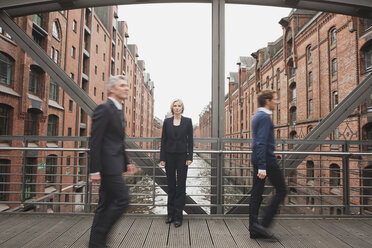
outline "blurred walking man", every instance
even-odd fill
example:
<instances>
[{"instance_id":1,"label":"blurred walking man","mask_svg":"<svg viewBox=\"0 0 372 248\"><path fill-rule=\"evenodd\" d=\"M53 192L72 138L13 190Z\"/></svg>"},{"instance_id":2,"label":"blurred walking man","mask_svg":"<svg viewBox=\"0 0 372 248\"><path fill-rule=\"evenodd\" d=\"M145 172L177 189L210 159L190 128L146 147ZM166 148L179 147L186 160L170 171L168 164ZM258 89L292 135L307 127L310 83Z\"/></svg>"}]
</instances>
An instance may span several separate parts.
<instances>
[{"instance_id":1,"label":"blurred walking man","mask_svg":"<svg viewBox=\"0 0 372 248\"><path fill-rule=\"evenodd\" d=\"M94 218L91 230L89 245L90 248L99 248L106 247L107 236L112 227L115 223L125 211L129 203L129 198L128 191L123 178L123 173L128 174L134 174L138 169L130 163L124 148L124 140L125 134L124 117L121 102L128 97L129 89L128 83L125 76L115 76L110 78L105 87L108 94L108 101L100 105L95 109L92 120L92 124L90 146L90 181L93 183L100 183L98 206Z\"/></svg>"},{"instance_id":2,"label":"blurred walking man","mask_svg":"<svg viewBox=\"0 0 372 248\"><path fill-rule=\"evenodd\" d=\"M273 234L268 229L276 212L287 193L286 186L283 174L277 162L274 152L275 146L274 129L271 117L272 112L278 104L278 101L276 92L271 90L263 90L258 96L258 111L254 116L252 122L253 139L252 140L252 162L254 171L253 174L253 185L251 190L251 194L249 214L249 229L251 238L273 238ZM266 177L268 177L275 188L276 193L271 202L267 208L261 224L258 221L258 214L262 199Z\"/></svg>"}]
</instances>

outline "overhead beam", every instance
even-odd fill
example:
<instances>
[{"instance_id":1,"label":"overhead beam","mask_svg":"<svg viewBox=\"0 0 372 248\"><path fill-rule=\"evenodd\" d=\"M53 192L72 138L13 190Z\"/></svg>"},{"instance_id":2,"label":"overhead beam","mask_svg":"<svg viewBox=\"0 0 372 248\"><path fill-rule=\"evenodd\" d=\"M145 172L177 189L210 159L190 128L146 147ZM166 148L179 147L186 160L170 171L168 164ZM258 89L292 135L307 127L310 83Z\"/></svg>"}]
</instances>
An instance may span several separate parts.
<instances>
[{"instance_id":1,"label":"overhead beam","mask_svg":"<svg viewBox=\"0 0 372 248\"><path fill-rule=\"evenodd\" d=\"M28 15L43 12L49 12L62 10L114 5L148 4L161 3L212 3L212 0L53 0L4 0L0 2L0 9L6 10L9 15L13 17ZM240 4L257 5L283 7L313 10L318 11L330 12L367 18L372 18L372 1L368 0L227 0L224 2L231 4Z\"/></svg>"}]
</instances>

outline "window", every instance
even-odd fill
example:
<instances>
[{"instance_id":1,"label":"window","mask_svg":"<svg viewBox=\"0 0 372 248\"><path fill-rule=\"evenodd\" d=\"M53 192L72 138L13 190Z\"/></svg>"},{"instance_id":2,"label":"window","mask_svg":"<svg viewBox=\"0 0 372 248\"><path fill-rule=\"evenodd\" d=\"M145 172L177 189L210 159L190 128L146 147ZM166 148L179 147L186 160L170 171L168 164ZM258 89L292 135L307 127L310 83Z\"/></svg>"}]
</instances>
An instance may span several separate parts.
<instances>
[{"instance_id":1,"label":"window","mask_svg":"<svg viewBox=\"0 0 372 248\"><path fill-rule=\"evenodd\" d=\"M335 187L340 186L341 182L340 175L340 169L339 165L335 164L331 164L330 167L330 177L329 181L330 186L334 186Z\"/></svg>"},{"instance_id":2,"label":"window","mask_svg":"<svg viewBox=\"0 0 372 248\"><path fill-rule=\"evenodd\" d=\"M71 100L69 100L69 112L72 112L73 108L73 101Z\"/></svg>"},{"instance_id":3,"label":"window","mask_svg":"<svg viewBox=\"0 0 372 248\"><path fill-rule=\"evenodd\" d=\"M337 77L337 69L338 71L337 64L337 59L333 59L332 62L332 79L336 79Z\"/></svg>"},{"instance_id":4,"label":"window","mask_svg":"<svg viewBox=\"0 0 372 248\"><path fill-rule=\"evenodd\" d=\"M96 96L96 87L94 87L94 96Z\"/></svg>"},{"instance_id":5,"label":"window","mask_svg":"<svg viewBox=\"0 0 372 248\"><path fill-rule=\"evenodd\" d=\"M306 166L306 178L307 176L306 180L307 182L315 180L314 179L314 162L312 161L307 161Z\"/></svg>"},{"instance_id":6,"label":"window","mask_svg":"<svg viewBox=\"0 0 372 248\"><path fill-rule=\"evenodd\" d=\"M46 159L46 170L45 182L47 185L56 183L57 165L57 156L55 155L48 155Z\"/></svg>"},{"instance_id":7,"label":"window","mask_svg":"<svg viewBox=\"0 0 372 248\"><path fill-rule=\"evenodd\" d=\"M278 125L280 123L281 115L281 113L279 112L281 112L279 108L278 107L277 114L277 119Z\"/></svg>"},{"instance_id":8,"label":"window","mask_svg":"<svg viewBox=\"0 0 372 248\"><path fill-rule=\"evenodd\" d=\"M58 85L54 82L51 81L50 84L49 95L49 99L58 102L58 94L59 90Z\"/></svg>"},{"instance_id":9,"label":"window","mask_svg":"<svg viewBox=\"0 0 372 248\"><path fill-rule=\"evenodd\" d=\"M333 29L331 32L331 45L335 45L337 41L337 34L336 29Z\"/></svg>"},{"instance_id":10,"label":"window","mask_svg":"<svg viewBox=\"0 0 372 248\"><path fill-rule=\"evenodd\" d=\"M52 33L53 37L59 40L60 38L59 31L59 27L57 21L54 21L52 25L53 25L52 28Z\"/></svg>"},{"instance_id":11,"label":"window","mask_svg":"<svg viewBox=\"0 0 372 248\"><path fill-rule=\"evenodd\" d=\"M74 19L73 21L72 28L75 33L77 32L77 23Z\"/></svg>"},{"instance_id":12,"label":"window","mask_svg":"<svg viewBox=\"0 0 372 248\"><path fill-rule=\"evenodd\" d=\"M74 73L70 73L70 76L73 81L74 79Z\"/></svg>"},{"instance_id":13,"label":"window","mask_svg":"<svg viewBox=\"0 0 372 248\"><path fill-rule=\"evenodd\" d=\"M104 36L104 42L106 42L106 33Z\"/></svg>"},{"instance_id":14,"label":"window","mask_svg":"<svg viewBox=\"0 0 372 248\"><path fill-rule=\"evenodd\" d=\"M103 72L102 74L102 80L104 81L105 80L105 76Z\"/></svg>"},{"instance_id":15,"label":"window","mask_svg":"<svg viewBox=\"0 0 372 248\"><path fill-rule=\"evenodd\" d=\"M59 52L56 48L55 50L54 57L54 62L57 64L59 64Z\"/></svg>"},{"instance_id":16,"label":"window","mask_svg":"<svg viewBox=\"0 0 372 248\"><path fill-rule=\"evenodd\" d=\"M307 49L307 58L309 63L310 63L312 59L312 54L311 47L310 45Z\"/></svg>"},{"instance_id":17,"label":"window","mask_svg":"<svg viewBox=\"0 0 372 248\"><path fill-rule=\"evenodd\" d=\"M4 53L0 52L0 83L11 86L13 84L14 68L14 61L11 57Z\"/></svg>"},{"instance_id":18,"label":"window","mask_svg":"<svg viewBox=\"0 0 372 248\"><path fill-rule=\"evenodd\" d=\"M105 61L105 53L103 53L103 61Z\"/></svg>"},{"instance_id":19,"label":"window","mask_svg":"<svg viewBox=\"0 0 372 248\"><path fill-rule=\"evenodd\" d=\"M370 30L372 27L372 19L366 19L368 18L364 19L363 20L363 28L365 32Z\"/></svg>"},{"instance_id":20,"label":"window","mask_svg":"<svg viewBox=\"0 0 372 248\"><path fill-rule=\"evenodd\" d=\"M95 66L95 75L97 75L97 66Z\"/></svg>"},{"instance_id":21,"label":"window","mask_svg":"<svg viewBox=\"0 0 372 248\"><path fill-rule=\"evenodd\" d=\"M1 181L0 188L0 201L7 201L8 199L7 189L9 181L9 175L7 175L9 172L9 168L10 160L4 159L0 159L0 183Z\"/></svg>"},{"instance_id":22,"label":"window","mask_svg":"<svg viewBox=\"0 0 372 248\"><path fill-rule=\"evenodd\" d=\"M37 24L38 26L42 27L43 19L42 14L41 13L33 15L33 23Z\"/></svg>"},{"instance_id":23,"label":"window","mask_svg":"<svg viewBox=\"0 0 372 248\"><path fill-rule=\"evenodd\" d=\"M57 136L58 134L58 118L59 120L58 116L54 115L49 115L48 118L48 123L47 136Z\"/></svg>"},{"instance_id":24,"label":"window","mask_svg":"<svg viewBox=\"0 0 372 248\"><path fill-rule=\"evenodd\" d=\"M71 136L72 134L72 128L68 128L68 136Z\"/></svg>"},{"instance_id":25,"label":"window","mask_svg":"<svg viewBox=\"0 0 372 248\"><path fill-rule=\"evenodd\" d=\"M55 50L53 46L51 48L51 57L54 62L54 52Z\"/></svg>"},{"instance_id":26,"label":"window","mask_svg":"<svg viewBox=\"0 0 372 248\"><path fill-rule=\"evenodd\" d=\"M309 101L309 117L308 115L309 118L313 117L313 101L311 98Z\"/></svg>"},{"instance_id":27,"label":"window","mask_svg":"<svg viewBox=\"0 0 372 248\"><path fill-rule=\"evenodd\" d=\"M35 95L40 95L38 94L42 91L40 90L41 84L41 77L42 73L41 69L36 66L32 65L30 69L29 82L29 92Z\"/></svg>"},{"instance_id":28,"label":"window","mask_svg":"<svg viewBox=\"0 0 372 248\"><path fill-rule=\"evenodd\" d=\"M37 127L38 115L41 112L35 109L29 109L26 115L25 120L24 134L27 135L37 135Z\"/></svg>"},{"instance_id":29,"label":"window","mask_svg":"<svg viewBox=\"0 0 372 248\"><path fill-rule=\"evenodd\" d=\"M364 48L363 51L364 58L365 70L367 72L372 70L372 42Z\"/></svg>"},{"instance_id":30,"label":"window","mask_svg":"<svg viewBox=\"0 0 372 248\"><path fill-rule=\"evenodd\" d=\"M25 198L26 200L31 198L36 195L35 194L36 184L35 186L36 180L36 170L37 166L36 165L37 163L36 158L26 158L25 175Z\"/></svg>"},{"instance_id":31,"label":"window","mask_svg":"<svg viewBox=\"0 0 372 248\"><path fill-rule=\"evenodd\" d=\"M10 135L11 119L12 108L9 106L4 104L0 104L0 135Z\"/></svg>"},{"instance_id":32,"label":"window","mask_svg":"<svg viewBox=\"0 0 372 248\"><path fill-rule=\"evenodd\" d=\"M102 91L102 97L101 97L103 101L104 99L104 93Z\"/></svg>"},{"instance_id":33,"label":"window","mask_svg":"<svg viewBox=\"0 0 372 248\"><path fill-rule=\"evenodd\" d=\"M312 89L313 83L313 77L312 72L309 72L309 76L308 81L309 79L309 86L308 84L309 89Z\"/></svg>"},{"instance_id":34,"label":"window","mask_svg":"<svg viewBox=\"0 0 372 248\"><path fill-rule=\"evenodd\" d=\"M96 45L96 54L98 54L98 45Z\"/></svg>"},{"instance_id":35,"label":"window","mask_svg":"<svg viewBox=\"0 0 372 248\"><path fill-rule=\"evenodd\" d=\"M334 92L333 93L333 107L335 108L338 104L339 103L338 98L338 92L336 91Z\"/></svg>"},{"instance_id":36,"label":"window","mask_svg":"<svg viewBox=\"0 0 372 248\"><path fill-rule=\"evenodd\" d=\"M290 88L291 90L291 94L292 92L291 97L291 101L295 101L296 99L296 83L293 83Z\"/></svg>"},{"instance_id":37,"label":"window","mask_svg":"<svg viewBox=\"0 0 372 248\"><path fill-rule=\"evenodd\" d=\"M296 107L292 107L290 110L290 119L291 117L290 121L292 125L295 125L296 123Z\"/></svg>"},{"instance_id":38,"label":"window","mask_svg":"<svg viewBox=\"0 0 372 248\"><path fill-rule=\"evenodd\" d=\"M76 54L75 56L76 52L76 48L73 46L72 45L71 53L71 57L74 58L75 58Z\"/></svg>"},{"instance_id":39,"label":"window","mask_svg":"<svg viewBox=\"0 0 372 248\"><path fill-rule=\"evenodd\" d=\"M339 138L339 131L337 127L334 131L334 140L338 140Z\"/></svg>"},{"instance_id":40,"label":"window","mask_svg":"<svg viewBox=\"0 0 372 248\"><path fill-rule=\"evenodd\" d=\"M99 24L97 24L97 33L99 33Z\"/></svg>"}]
</instances>

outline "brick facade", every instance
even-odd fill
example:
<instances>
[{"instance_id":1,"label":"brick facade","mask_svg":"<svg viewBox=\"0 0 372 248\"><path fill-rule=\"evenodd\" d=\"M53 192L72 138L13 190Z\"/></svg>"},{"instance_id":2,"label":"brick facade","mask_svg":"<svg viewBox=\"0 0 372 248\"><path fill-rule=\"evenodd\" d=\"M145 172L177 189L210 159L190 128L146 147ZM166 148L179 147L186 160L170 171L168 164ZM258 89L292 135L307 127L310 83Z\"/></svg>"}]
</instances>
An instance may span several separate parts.
<instances>
[{"instance_id":1,"label":"brick facade","mask_svg":"<svg viewBox=\"0 0 372 248\"><path fill-rule=\"evenodd\" d=\"M40 45L46 52L78 85L84 89L95 102L99 104L107 100L107 95L104 89L104 84L111 75L127 75L130 86L130 97L124 104L126 123L126 132L128 136L137 137L149 137L153 136L154 102L154 83L148 78L144 81L144 62L139 63L136 55L128 47L128 27L126 23L117 19L117 6L81 9L55 12L15 18L15 22L30 36L40 41ZM12 63L9 67L10 73L1 66L0 101L0 107L7 110L2 115L10 113L8 117L1 116L1 135L25 136L31 110L36 119L35 126L31 125L32 135L43 136L53 135L58 136L77 136L85 137L90 135L91 118L76 104L72 98L59 87L54 87L49 76L17 45L5 31L1 29L0 38L0 46L1 60ZM85 153L65 152L36 152L28 153L30 165L32 183L39 183L31 191L42 192L48 189L63 192L71 192L75 189L67 184L85 180L86 166L87 162ZM21 191L22 171L22 152L12 151L10 152L0 152L0 161L10 165L1 167L9 173L19 175L9 175L3 178L8 182L16 182L20 183L6 186L5 191ZM40 139L33 142L27 146L34 147L86 147L86 142L63 141L54 142ZM47 173L43 163L55 160L47 160L57 156L55 173L59 175L53 181L58 184L62 182L63 186L50 184L46 183ZM77 194L70 196L60 195L55 201L77 201L81 200L82 195ZM0 146L22 146L26 144L21 140L5 141L0 141ZM20 194L5 194L2 200L11 201L17 201L22 200ZM37 89L30 90L31 81L37 77ZM45 195L41 193L32 197L37 198ZM12 79L7 79L5 75L12 75ZM10 155L19 156L21 158L11 158ZM81 174L74 178L72 174ZM30 70L38 73L33 75ZM8 130L3 129L7 126Z\"/></svg>"}]
</instances>

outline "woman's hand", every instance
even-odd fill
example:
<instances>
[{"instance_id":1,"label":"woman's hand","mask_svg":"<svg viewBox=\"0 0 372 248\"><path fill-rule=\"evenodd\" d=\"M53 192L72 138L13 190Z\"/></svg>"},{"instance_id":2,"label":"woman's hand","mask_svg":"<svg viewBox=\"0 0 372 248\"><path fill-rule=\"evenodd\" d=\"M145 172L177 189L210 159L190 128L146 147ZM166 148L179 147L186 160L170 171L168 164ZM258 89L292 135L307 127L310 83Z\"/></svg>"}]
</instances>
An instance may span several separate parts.
<instances>
[{"instance_id":1,"label":"woman's hand","mask_svg":"<svg viewBox=\"0 0 372 248\"><path fill-rule=\"evenodd\" d=\"M164 161L160 161L160 165L163 166L167 165L166 164L166 162Z\"/></svg>"},{"instance_id":2,"label":"woman's hand","mask_svg":"<svg viewBox=\"0 0 372 248\"><path fill-rule=\"evenodd\" d=\"M192 161L190 160L186 160L186 166L188 166L192 164Z\"/></svg>"}]
</instances>

